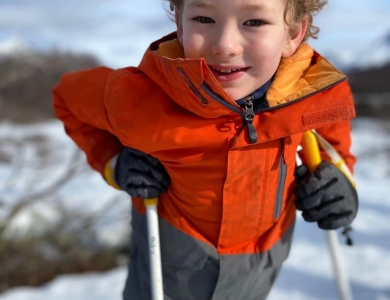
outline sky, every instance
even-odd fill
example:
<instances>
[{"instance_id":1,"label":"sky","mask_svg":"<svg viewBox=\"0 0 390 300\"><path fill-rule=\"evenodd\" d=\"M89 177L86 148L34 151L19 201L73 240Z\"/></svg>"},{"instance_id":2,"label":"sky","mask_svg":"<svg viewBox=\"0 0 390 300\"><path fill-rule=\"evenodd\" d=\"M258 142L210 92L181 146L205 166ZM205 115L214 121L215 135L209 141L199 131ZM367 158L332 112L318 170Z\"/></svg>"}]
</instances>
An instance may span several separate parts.
<instances>
[{"instance_id":1,"label":"sky","mask_svg":"<svg viewBox=\"0 0 390 300\"><path fill-rule=\"evenodd\" d=\"M151 42L174 30L175 26L168 18L162 0L41 0L37 1L23 0L0 0L0 53L15 44L23 44L27 47L44 50L57 49L91 53L97 56L103 64L115 68L138 64L144 51ZM315 18L315 22L321 29L319 39L310 42L318 51L326 56L339 67L355 65L379 65L390 58L390 42L387 47L382 44L385 39L390 40L390 0L329 0L329 4Z\"/></svg>"},{"instance_id":2,"label":"sky","mask_svg":"<svg viewBox=\"0 0 390 300\"><path fill-rule=\"evenodd\" d=\"M353 153L357 156L358 162L355 169L360 205L358 215L352 225L354 230L352 235L355 244L351 247L345 245L339 231L340 251L342 265L345 270L355 300L390 300L390 213L390 155L390 122L384 123L368 119L360 118L353 121ZM339 300L325 232L312 223L305 223L298 212L296 229L291 252L267 300ZM126 266L121 266L107 272L60 276L40 288L24 287L14 288L0 295L0 300L39 300L43 299L60 300L121 300L121 294L126 277ZM83 202L83 210L95 212L97 206L105 207L114 194L125 194L108 187L98 174L90 170L76 176L62 188L60 196L54 201L60 201L67 207L79 207ZM9 137L26 141L29 136L36 134L49 137L51 146L55 150L61 148L62 165L56 165L60 169L69 162L69 158L75 146L64 133L62 125L58 120L53 122L31 125L15 125L0 122L0 140ZM3 179L0 185L3 203L0 211L8 205L16 205L18 191L24 187L16 183L7 190L1 188L13 174L8 164L0 163L0 175ZM114 242L106 237L125 234L128 223L116 224L113 229L112 222L106 222L98 228L104 241ZM22 234L24 230L38 227L29 223L25 215L14 219L11 227L13 235ZM127 196L116 200L114 205L122 211L129 211L129 200ZM47 220L47 226L52 226L54 219L47 205L40 210L44 213L39 220ZM50 169L51 176L39 177L53 180L61 173L56 169ZM33 149L26 145L26 153L34 153Z\"/></svg>"}]
</instances>

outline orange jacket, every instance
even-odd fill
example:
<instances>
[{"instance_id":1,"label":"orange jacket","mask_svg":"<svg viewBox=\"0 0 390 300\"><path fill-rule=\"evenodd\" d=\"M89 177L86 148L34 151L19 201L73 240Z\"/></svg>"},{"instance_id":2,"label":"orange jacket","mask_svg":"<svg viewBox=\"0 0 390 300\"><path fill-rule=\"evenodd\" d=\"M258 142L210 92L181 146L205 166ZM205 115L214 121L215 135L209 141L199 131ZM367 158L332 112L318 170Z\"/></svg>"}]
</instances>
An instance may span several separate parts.
<instances>
[{"instance_id":1,"label":"orange jacket","mask_svg":"<svg viewBox=\"0 0 390 300\"><path fill-rule=\"evenodd\" d=\"M160 195L159 215L175 227L193 237L214 245L220 254L256 253L270 249L280 238L294 220L295 208L292 194L297 147L301 141L302 133L315 127L342 155L351 168L355 159L350 153L350 119L355 115L352 95L346 78L307 44L302 44L293 56L282 60L266 96L270 108L257 114L252 122L257 135L257 142L253 143L249 140L248 127L243 117L244 111L225 92L213 76L203 59L183 59L183 51L174 33L152 44L145 54L139 66L114 70L106 68L99 68L64 75L59 85L54 89L55 107L58 118L64 122L66 132L85 152L92 167L102 173L105 164L113 155L118 153L123 145L138 149L159 159L171 176L171 184L167 193ZM133 208L142 213L144 209L141 199L133 199Z\"/></svg>"}]
</instances>

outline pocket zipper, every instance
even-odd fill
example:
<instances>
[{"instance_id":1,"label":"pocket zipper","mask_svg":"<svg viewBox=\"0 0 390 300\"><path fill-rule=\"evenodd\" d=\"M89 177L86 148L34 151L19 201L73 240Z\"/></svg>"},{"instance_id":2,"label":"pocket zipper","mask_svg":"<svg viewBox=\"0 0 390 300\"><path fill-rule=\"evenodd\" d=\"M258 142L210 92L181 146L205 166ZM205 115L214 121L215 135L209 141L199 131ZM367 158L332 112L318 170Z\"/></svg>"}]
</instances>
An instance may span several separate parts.
<instances>
[{"instance_id":1,"label":"pocket zipper","mask_svg":"<svg viewBox=\"0 0 390 300\"><path fill-rule=\"evenodd\" d=\"M279 159L279 169L280 169L278 181L277 191L275 208L274 213L274 218L278 218L280 215L282 207L283 199L283 192L284 190L287 171L287 165L284 159L284 139L281 139L281 149Z\"/></svg>"}]
</instances>

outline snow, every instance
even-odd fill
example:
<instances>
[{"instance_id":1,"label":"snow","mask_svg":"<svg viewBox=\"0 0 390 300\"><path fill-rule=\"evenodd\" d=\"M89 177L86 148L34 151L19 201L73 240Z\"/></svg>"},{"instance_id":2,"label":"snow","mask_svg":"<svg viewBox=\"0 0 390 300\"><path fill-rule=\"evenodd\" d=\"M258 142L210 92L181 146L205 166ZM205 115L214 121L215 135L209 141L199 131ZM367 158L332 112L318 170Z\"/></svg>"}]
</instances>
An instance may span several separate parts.
<instances>
[{"instance_id":1,"label":"snow","mask_svg":"<svg viewBox=\"0 0 390 300\"><path fill-rule=\"evenodd\" d=\"M9 141L0 145L0 155L5 154L12 157L11 165L0 162L0 177L4 180L0 181L0 222L9 214L12 207L27 197L38 194L55 183L64 173L65 166L72 165L78 170L57 192L54 197L42 196L42 200L27 206L18 213L7 226L5 234L9 236L31 235L40 235L45 229L54 227L61 219L59 213L63 206L69 211L80 212L80 205L82 205L81 213L86 212L97 215L98 219L95 230L100 241L113 245L119 244L128 237L129 231L130 200L126 193L117 191L105 184L100 175L87 165L84 154L75 155L76 147L70 139L64 132L63 125L57 120L42 123L23 125L7 123L0 123L0 141ZM48 153L43 158L38 154L43 151ZM38 143L33 141L39 137Z\"/></svg>"},{"instance_id":2,"label":"snow","mask_svg":"<svg viewBox=\"0 0 390 300\"><path fill-rule=\"evenodd\" d=\"M59 300L82 300L117 300L121 299L121 293L126 273L125 267L105 272L101 274L93 273L85 275L59 276L50 283L41 289L26 287L16 289L14 292L10 292L3 296L0 296L0 299L19 300L40 300L44 299Z\"/></svg>"},{"instance_id":3,"label":"snow","mask_svg":"<svg viewBox=\"0 0 390 300\"><path fill-rule=\"evenodd\" d=\"M355 244L351 247L344 245L344 237L338 232L342 251L343 263L347 271L355 300L390 300L390 218L390 202L388 198L390 194L390 124L370 119L358 119L353 122L353 152L357 155L358 161L355 172L355 178L358 184L358 191L360 198L360 208L358 216L353 225L354 230L352 236ZM314 224L307 223L298 215L295 237L290 256L286 262L268 300L322 300L339 299L326 239L326 234ZM40 288L22 287L12 289L0 296L0 300L35 300L42 299L63 300L67 299L78 300L121 300L121 294L126 277L126 267L120 267L106 272L60 276ZM88 201L86 195L97 195L102 200L109 198L118 193L105 185L101 178L90 170L75 177L61 193L72 195L77 190L80 195L73 200L76 202L68 205L76 205L81 200ZM39 130L47 133L62 144L63 149L72 148L72 144L61 131L60 122L51 122L33 127L13 126L6 124L0 125L0 137L7 133L16 136ZM128 209L127 200L121 199L116 202L121 209ZM92 210L97 209L95 201L91 201L82 206ZM115 225L117 229L128 227L123 222ZM109 232L103 221L100 230ZM0 174L5 174L4 167L0 164Z\"/></svg>"},{"instance_id":4,"label":"snow","mask_svg":"<svg viewBox=\"0 0 390 300\"><path fill-rule=\"evenodd\" d=\"M1 42L0 45L0 56L13 55L18 54L22 54L31 51L27 42L20 38L15 36L12 36L7 39Z\"/></svg>"}]
</instances>

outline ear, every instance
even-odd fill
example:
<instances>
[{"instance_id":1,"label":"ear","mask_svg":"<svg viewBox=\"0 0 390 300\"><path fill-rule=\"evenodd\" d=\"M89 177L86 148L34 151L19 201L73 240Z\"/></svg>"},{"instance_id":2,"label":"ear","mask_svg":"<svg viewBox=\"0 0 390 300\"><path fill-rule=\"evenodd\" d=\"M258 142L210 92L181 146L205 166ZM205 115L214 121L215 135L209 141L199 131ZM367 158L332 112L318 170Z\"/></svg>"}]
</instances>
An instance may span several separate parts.
<instances>
[{"instance_id":1,"label":"ear","mask_svg":"<svg viewBox=\"0 0 390 300\"><path fill-rule=\"evenodd\" d=\"M175 9L175 20L177 31L178 39L181 45L183 45L183 30L181 22L180 13L178 9Z\"/></svg>"},{"instance_id":2,"label":"ear","mask_svg":"<svg viewBox=\"0 0 390 300\"><path fill-rule=\"evenodd\" d=\"M300 23L297 29L293 32L289 33L285 46L282 53L282 57L285 58L289 57L294 54L294 53L298 47L301 43L306 33L308 21L307 17L300 22Z\"/></svg>"}]
</instances>

